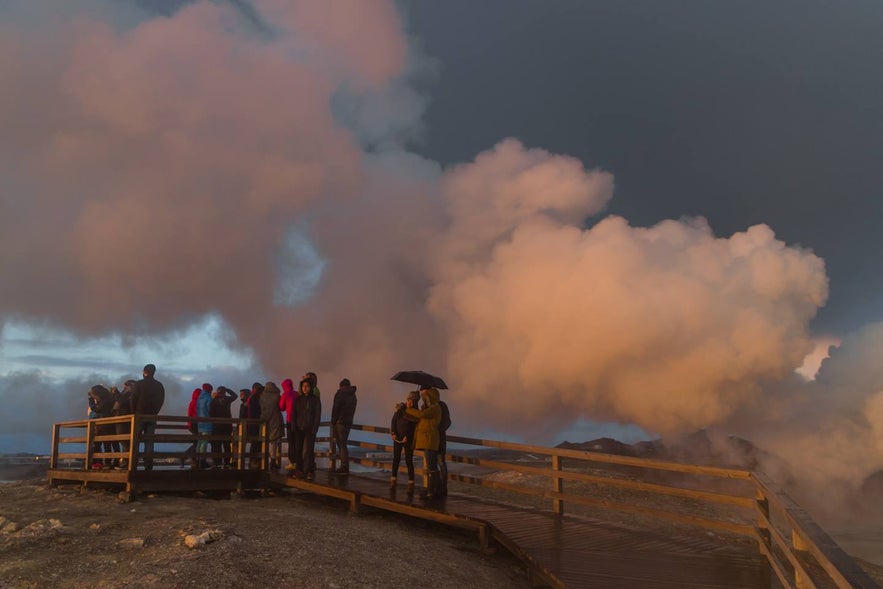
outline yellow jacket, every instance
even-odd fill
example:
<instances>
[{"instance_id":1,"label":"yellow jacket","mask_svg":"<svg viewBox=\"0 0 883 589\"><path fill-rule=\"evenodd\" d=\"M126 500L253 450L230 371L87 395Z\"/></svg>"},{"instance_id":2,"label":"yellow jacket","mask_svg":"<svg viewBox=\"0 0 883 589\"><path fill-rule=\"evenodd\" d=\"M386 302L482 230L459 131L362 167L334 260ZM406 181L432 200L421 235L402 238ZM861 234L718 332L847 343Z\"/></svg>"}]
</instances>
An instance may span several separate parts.
<instances>
[{"instance_id":1,"label":"yellow jacket","mask_svg":"<svg viewBox=\"0 0 883 589\"><path fill-rule=\"evenodd\" d=\"M416 427L414 448L417 450L432 450L437 451L439 447L439 433L438 428L442 415L442 410L438 403L440 396L437 389L433 388L427 390L427 407L423 409L407 408L406 413L410 416L419 420Z\"/></svg>"}]
</instances>

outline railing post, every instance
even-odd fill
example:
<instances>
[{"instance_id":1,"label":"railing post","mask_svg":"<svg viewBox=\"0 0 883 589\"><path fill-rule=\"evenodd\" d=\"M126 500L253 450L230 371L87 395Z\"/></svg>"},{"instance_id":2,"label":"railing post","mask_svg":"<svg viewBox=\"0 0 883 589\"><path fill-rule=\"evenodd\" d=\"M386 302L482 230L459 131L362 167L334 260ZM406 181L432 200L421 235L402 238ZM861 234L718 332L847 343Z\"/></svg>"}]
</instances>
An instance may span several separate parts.
<instances>
[{"instance_id":1,"label":"railing post","mask_svg":"<svg viewBox=\"0 0 883 589\"><path fill-rule=\"evenodd\" d=\"M769 560L772 550L771 534L767 524L770 520L769 501L758 487L756 491L755 505L758 512L757 525L758 535L759 551L766 557L761 567L761 587L768 588L772 586L772 566Z\"/></svg>"},{"instance_id":2,"label":"railing post","mask_svg":"<svg viewBox=\"0 0 883 589\"><path fill-rule=\"evenodd\" d=\"M792 547L795 553L802 552L806 552L809 550L809 546L796 529L792 529ZM798 589L803 589L811 586L806 578L799 568L795 568L794 572L795 578L795 587Z\"/></svg>"},{"instance_id":3,"label":"railing post","mask_svg":"<svg viewBox=\"0 0 883 589\"><path fill-rule=\"evenodd\" d=\"M237 460L236 462L238 470L244 470L246 466L245 461L246 446L247 428L245 420L239 420L237 424L237 433L238 437L236 441L237 451Z\"/></svg>"},{"instance_id":4,"label":"railing post","mask_svg":"<svg viewBox=\"0 0 883 589\"><path fill-rule=\"evenodd\" d=\"M60 426L56 424L53 424L52 431L52 451L49 465L50 469L56 469L58 460L58 440L60 436Z\"/></svg>"},{"instance_id":5,"label":"railing post","mask_svg":"<svg viewBox=\"0 0 883 589\"><path fill-rule=\"evenodd\" d=\"M329 439L328 443L329 453L329 471L333 472L337 468L337 464L336 447L334 439L335 433L333 424L329 424Z\"/></svg>"},{"instance_id":6,"label":"railing post","mask_svg":"<svg viewBox=\"0 0 883 589\"><path fill-rule=\"evenodd\" d=\"M552 481L553 492L558 493L563 493L564 483L563 479L559 476L553 476ZM553 510L556 515L563 515L564 511L564 501L556 497L553 501ZM552 455L552 468L556 473L561 471L563 467L563 459L557 455Z\"/></svg>"},{"instance_id":7,"label":"railing post","mask_svg":"<svg viewBox=\"0 0 883 589\"><path fill-rule=\"evenodd\" d=\"M133 460L135 456L135 419L134 415L129 415L129 432L128 451L126 459L127 465L127 471L135 470L135 466Z\"/></svg>"},{"instance_id":8,"label":"railing post","mask_svg":"<svg viewBox=\"0 0 883 589\"><path fill-rule=\"evenodd\" d=\"M140 416L136 415L133 418L131 440L131 446L130 451L131 455L130 466L130 470L137 470L137 466L140 459L141 451L140 453L141 435L142 425Z\"/></svg>"},{"instance_id":9,"label":"railing post","mask_svg":"<svg viewBox=\"0 0 883 589\"><path fill-rule=\"evenodd\" d=\"M265 471L269 470L269 447L270 441L268 437L268 429L266 421L261 421L261 427L260 434L262 441L261 470Z\"/></svg>"},{"instance_id":10,"label":"railing post","mask_svg":"<svg viewBox=\"0 0 883 589\"><path fill-rule=\"evenodd\" d=\"M84 470L89 470L92 468L93 460L94 429L92 420L88 420L86 427L86 457L84 466Z\"/></svg>"}]
</instances>

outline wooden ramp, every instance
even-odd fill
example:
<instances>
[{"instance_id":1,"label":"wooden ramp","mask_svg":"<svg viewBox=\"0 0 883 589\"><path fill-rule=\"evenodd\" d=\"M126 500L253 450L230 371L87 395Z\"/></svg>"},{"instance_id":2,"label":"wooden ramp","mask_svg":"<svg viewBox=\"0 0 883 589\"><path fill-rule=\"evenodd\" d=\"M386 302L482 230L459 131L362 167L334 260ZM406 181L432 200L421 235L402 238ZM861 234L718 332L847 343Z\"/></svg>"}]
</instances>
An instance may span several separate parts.
<instances>
[{"instance_id":1,"label":"wooden ramp","mask_svg":"<svg viewBox=\"0 0 883 589\"><path fill-rule=\"evenodd\" d=\"M421 500L418 493L409 494L403 484L391 491L387 479L368 474L353 474L343 477L319 471L314 482L274 474L269 476L273 483L305 491L346 500L354 512L364 505L477 531L483 549L492 538L526 563L532 579L555 587L580 588L669 588L698 587L716 589L771 587L771 583L764 557L741 545L729 546L700 532L690 537L665 536L604 522L497 503L452 493L447 499L429 502Z\"/></svg>"}]
</instances>

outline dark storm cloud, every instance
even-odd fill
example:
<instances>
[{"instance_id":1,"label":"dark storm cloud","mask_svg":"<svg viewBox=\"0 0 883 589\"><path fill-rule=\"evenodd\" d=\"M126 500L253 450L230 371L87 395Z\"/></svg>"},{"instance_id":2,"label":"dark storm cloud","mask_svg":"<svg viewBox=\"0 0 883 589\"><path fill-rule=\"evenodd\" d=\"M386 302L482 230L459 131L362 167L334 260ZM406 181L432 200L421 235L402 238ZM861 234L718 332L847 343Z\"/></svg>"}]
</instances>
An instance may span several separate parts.
<instances>
[{"instance_id":1,"label":"dark storm cloud","mask_svg":"<svg viewBox=\"0 0 883 589\"><path fill-rule=\"evenodd\" d=\"M883 42L879 32L883 6L877 2L681 2L545 2L456 0L442 3L402 1L410 33L419 39L422 49L443 63L427 114L425 140L416 150L445 163L456 162L505 136L517 137L526 143L569 154L615 173L618 193L609 210L641 226L684 215L704 215L717 233L728 234L758 222L769 224L784 241L809 247L826 260L832 284L831 299L814 324L818 330L844 332L883 316L883 277L873 254L883 250L878 224L883 215L883 168L878 161L883 148Z\"/></svg>"}]
</instances>

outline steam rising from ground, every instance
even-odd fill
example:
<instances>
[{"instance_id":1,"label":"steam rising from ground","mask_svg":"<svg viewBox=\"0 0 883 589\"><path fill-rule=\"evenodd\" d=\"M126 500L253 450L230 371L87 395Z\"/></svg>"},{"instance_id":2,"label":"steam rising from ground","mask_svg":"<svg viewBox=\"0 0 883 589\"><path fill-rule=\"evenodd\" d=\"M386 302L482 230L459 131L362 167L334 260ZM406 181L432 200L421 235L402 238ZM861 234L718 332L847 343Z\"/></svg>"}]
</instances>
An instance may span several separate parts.
<instances>
[{"instance_id":1,"label":"steam rising from ground","mask_svg":"<svg viewBox=\"0 0 883 589\"><path fill-rule=\"evenodd\" d=\"M882 364L866 358L841 371L845 358L878 351L879 330L848 343L823 366L816 384L788 380L813 346L808 323L828 297L824 262L810 251L784 244L765 224L719 238L702 218L664 221L652 227L633 227L622 217L598 218L614 192L611 174L585 169L579 161L507 140L450 171L406 151L404 142L418 134L424 100L409 83L427 62L411 50L393 4L254 0L247 14L231 5L194 1L168 17L152 18L102 2L49 19L35 17L21 1L7 5L0 36L0 322L13 318L69 329L86 338L115 333L137 338L183 328L209 315L220 317L236 336L236 344L255 351L263 372L276 380L314 369L329 392L343 375L360 385L362 420L383 421L402 390L389 387L388 376L399 369L421 368L445 374L458 431L494 429L527 436L583 418L633 423L662 434L756 422L745 416L786 415L792 407L839 433L826 436L832 471L852 478L878 464L883 450L883 378L859 375ZM858 430L867 441L868 456L853 466L838 462L836 440L848 440ZM796 451L811 442L808 436L778 441ZM814 398L846 414L814 411Z\"/></svg>"}]
</instances>

